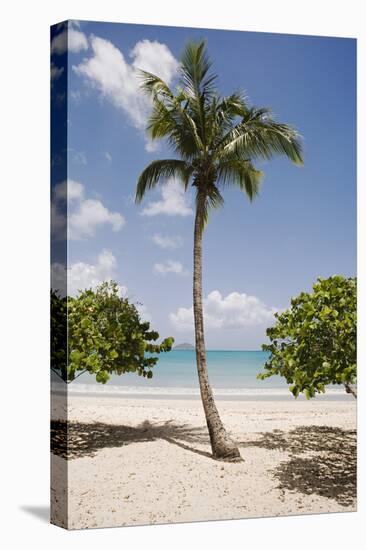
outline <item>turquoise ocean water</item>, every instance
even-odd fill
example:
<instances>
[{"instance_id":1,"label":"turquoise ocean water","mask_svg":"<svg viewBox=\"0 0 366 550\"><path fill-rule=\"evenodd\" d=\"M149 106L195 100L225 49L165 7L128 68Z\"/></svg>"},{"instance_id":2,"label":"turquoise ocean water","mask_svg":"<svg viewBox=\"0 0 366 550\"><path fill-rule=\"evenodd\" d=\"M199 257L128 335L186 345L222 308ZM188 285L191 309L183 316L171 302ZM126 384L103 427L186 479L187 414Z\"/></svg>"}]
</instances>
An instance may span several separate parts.
<instances>
[{"instance_id":1,"label":"turquoise ocean water","mask_svg":"<svg viewBox=\"0 0 366 550\"><path fill-rule=\"evenodd\" d=\"M199 398L199 390L194 351L185 351L177 350L161 355L155 368L152 380L140 377L135 374L113 375L106 385L97 384L92 376L86 373L81 375L69 385L69 393L93 393L109 395L119 395L135 397L166 397ZM263 365L269 355L265 352L259 351L207 351L207 361L210 381L216 397L224 399L242 399L293 398L284 379L277 376L272 377L262 381L256 378L257 374L263 371ZM326 395L327 399L349 398L341 388L330 387Z\"/></svg>"}]
</instances>

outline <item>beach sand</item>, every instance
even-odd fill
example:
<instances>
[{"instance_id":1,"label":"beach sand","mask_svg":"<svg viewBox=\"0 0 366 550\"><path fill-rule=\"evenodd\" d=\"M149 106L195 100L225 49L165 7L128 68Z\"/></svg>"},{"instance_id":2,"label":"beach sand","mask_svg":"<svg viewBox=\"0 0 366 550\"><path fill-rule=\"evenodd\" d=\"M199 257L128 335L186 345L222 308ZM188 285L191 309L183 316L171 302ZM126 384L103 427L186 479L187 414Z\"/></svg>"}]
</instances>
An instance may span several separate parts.
<instances>
[{"instance_id":1,"label":"beach sand","mask_svg":"<svg viewBox=\"0 0 366 550\"><path fill-rule=\"evenodd\" d=\"M73 529L209 520L352 511L356 510L356 400L327 401L323 399L270 401L217 401L224 424L238 444L244 461L240 463L225 463L212 459L202 406L199 400L171 399L139 399L74 395L69 397L68 494L64 493L68 506L68 528ZM54 434L53 485L65 480L65 449ZM54 485L52 495L58 494L58 501L53 503L53 522L65 524L60 507L61 491Z\"/></svg>"}]
</instances>

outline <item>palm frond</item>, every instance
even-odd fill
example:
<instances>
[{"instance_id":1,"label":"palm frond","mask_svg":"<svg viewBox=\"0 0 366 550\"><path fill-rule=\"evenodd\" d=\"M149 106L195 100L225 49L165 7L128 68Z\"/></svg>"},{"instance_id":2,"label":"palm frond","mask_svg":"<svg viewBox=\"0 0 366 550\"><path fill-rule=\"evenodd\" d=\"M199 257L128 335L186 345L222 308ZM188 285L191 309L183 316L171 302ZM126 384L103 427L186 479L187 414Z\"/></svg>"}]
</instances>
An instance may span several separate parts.
<instances>
[{"instance_id":1,"label":"palm frond","mask_svg":"<svg viewBox=\"0 0 366 550\"><path fill-rule=\"evenodd\" d=\"M249 109L247 105L247 99L245 95L241 92L237 92L228 96L221 98L218 108L225 117L229 116L231 119L235 117L244 117L247 113Z\"/></svg>"},{"instance_id":2,"label":"palm frond","mask_svg":"<svg viewBox=\"0 0 366 550\"><path fill-rule=\"evenodd\" d=\"M189 159L201 152L203 147L194 119L190 116L189 111L184 109L176 98L171 100L167 103L155 97L153 103L153 108L147 126L147 131L152 140L157 139L167 138L170 146L173 150L184 158Z\"/></svg>"},{"instance_id":3,"label":"palm frond","mask_svg":"<svg viewBox=\"0 0 366 550\"><path fill-rule=\"evenodd\" d=\"M202 233L209 220L209 214L212 209L217 209L223 206L224 200L217 186L213 184L209 186L209 187L204 194L204 201L200 200L199 195L200 191L197 192L196 201L196 209L200 208L200 226L199 228Z\"/></svg>"},{"instance_id":4,"label":"palm frond","mask_svg":"<svg viewBox=\"0 0 366 550\"><path fill-rule=\"evenodd\" d=\"M219 143L223 140L225 135L232 130L238 117L244 117L248 110L246 102L246 98L242 92L238 92L226 97L213 96L211 100L210 110L207 116L208 122L207 124L208 128L207 134L208 138L208 146L210 150L214 150Z\"/></svg>"},{"instance_id":5,"label":"palm frond","mask_svg":"<svg viewBox=\"0 0 366 550\"><path fill-rule=\"evenodd\" d=\"M209 187L207 195L207 202L209 207L212 208L217 209L223 206L224 202L224 199L216 185L213 185Z\"/></svg>"},{"instance_id":6,"label":"palm frond","mask_svg":"<svg viewBox=\"0 0 366 550\"><path fill-rule=\"evenodd\" d=\"M167 84L160 78L152 73L142 70L138 70L138 78L141 80L140 89L148 95L157 96L162 96L168 98L172 98L175 96Z\"/></svg>"},{"instance_id":7,"label":"palm frond","mask_svg":"<svg viewBox=\"0 0 366 550\"><path fill-rule=\"evenodd\" d=\"M140 175L137 183L135 199L137 203L141 202L147 190L154 188L157 184L166 182L168 179L173 177L181 181L186 189L193 170L189 164L184 161L176 159L164 159L154 161L149 164Z\"/></svg>"},{"instance_id":8,"label":"palm frond","mask_svg":"<svg viewBox=\"0 0 366 550\"><path fill-rule=\"evenodd\" d=\"M197 42L191 42L187 44L181 58L181 62L180 71L183 85L188 94L198 97L202 94L207 95L213 90L213 85L217 78L217 75L209 73L212 63L207 53L204 40Z\"/></svg>"},{"instance_id":9,"label":"palm frond","mask_svg":"<svg viewBox=\"0 0 366 550\"><path fill-rule=\"evenodd\" d=\"M140 71L141 89L151 97L152 108L147 127L151 139L164 139L179 159L158 160L148 165L139 177L136 193L136 201L140 202L147 190L171 177L181 180L187 189L191 177L200 199L199 205L202 215L202 229L207 222L210 210L222 206L223 202L221 191L227 184L235 185L252 200L258 193L263 174L252 164L257 160L270 159L276 155L284 155L296 164L303 164L303 155L301 137L293 127L276 121L268 108L250 107L244 93L240 91L221 98L216 89L216 75L211 72L211 64L204 41L188 43L181 58L179 86L173 90L159 77L146 71Z\"/></svg>"},{"instance_id":10,"label":"palm frond","mask_svg":"<svg viewBox=\"0 0 366 550\"><path fill-rule=\"evenodd\" d=\"M186 101L194 121L203 146L206 150L207 142L206 136L207 130L207 124L206 115L210 108L210 102L215 93L215 84L217 79L217 75L209 72L212 65L211 61L208 56L205 45L205 40L198 42L192 42L187 45L181 58L180 74Z\"/></svg>"},{"instance_id":11,"label":"palm frond","mask_svg":"<svg viewBox=\"0 0 366 550\"><path fill-rule=\"evenodd\" d=\"M239 189L245 192L251 202L258 195L260 186L263 176L263 172L255 168L250 160L243 160L234 155L232 157L220 162L218 166L217 173L218 180L221 185L225 186L230 184L239 187Z\"/></svg>"},{"instance_id":12,"label":"palm frond","mask_svg":"<svg viewBox=\"0 0 366 550\"><path fill-rule=\"evenodd\" d=\"M287 156L293 162L300 165L303 164L303 154L300 134L291 126L276 122L272 117L268 109L252 109L243 117L242 121L229 131L218 146L218 152L220 156L230 155L234 154L241 155L243 154L253 158L271 159L274 155L278 154Z\"/></svg>"},{"instance_id":13,"label":"palm frond","mask_svg":"<svg viewBox=\"0 0 366 550\"><path fill-rule=\"evenodd\" d=\"M182 106L182 103L186 102L187 98L184 90L182 89L175 95L164 81L157 76L146 71L138 71L142 82L140 86L143 91L152 97L153 103L153 108L147 126L147 130L152 140L156 139L169 138L169 143L176 152L188 158L198 151L202 150L202 142L198 132L196 123L189 111ZM192 135L194 139L194 144L192 144Z\"/></svg>"}]
</instances>

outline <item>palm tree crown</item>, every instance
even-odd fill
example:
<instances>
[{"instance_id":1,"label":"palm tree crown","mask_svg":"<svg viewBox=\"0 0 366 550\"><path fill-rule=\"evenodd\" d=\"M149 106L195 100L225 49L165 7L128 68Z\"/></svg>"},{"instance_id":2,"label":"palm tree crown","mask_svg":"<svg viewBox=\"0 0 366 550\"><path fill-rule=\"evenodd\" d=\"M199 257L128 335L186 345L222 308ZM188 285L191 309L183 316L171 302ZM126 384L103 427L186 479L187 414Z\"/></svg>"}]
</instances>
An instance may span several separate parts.
<instances>
[{"instance_id":1,"label":"palm tree crown","mask_svg":"<svg viewBox=\"0 0 366 550\"><path fill-rule=\"evenodd\" d=\"M179 85L174 92L157 76L142 70L142 89L152 97L153 107L147 129L152 140L165 138L178 158L155 160L146 167L138 179L135 201L140 202L148 190L172 177L182 182L186 188L191 184L196 187L196 194L202 198L204 213L202 219L202 229L207 221L209 210L223 205L222 188L229 184L236 186L247 194L250 201L257 195L263 173L252 164L256 160L269 159L278 154L286 156L296 164L302 164L302 150L300 137L293 127L275 121L269 109L250 107L244 94L239 92L226 97L221 97L216 90L217 75L210 73L211 64L205 49L205 42L188 44L181 59Z\"/></svg>"}]
</instances>

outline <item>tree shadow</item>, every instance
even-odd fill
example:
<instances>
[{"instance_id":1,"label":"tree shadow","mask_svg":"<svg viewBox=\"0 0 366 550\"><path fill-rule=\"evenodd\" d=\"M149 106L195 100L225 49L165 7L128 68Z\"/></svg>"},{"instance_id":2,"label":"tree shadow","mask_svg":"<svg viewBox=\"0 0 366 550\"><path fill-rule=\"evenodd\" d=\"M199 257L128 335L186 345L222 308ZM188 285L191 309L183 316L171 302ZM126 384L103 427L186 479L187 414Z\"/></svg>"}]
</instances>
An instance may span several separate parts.
<instances>
[{"instance_id":1,"label":"tree shadow","mask_svg":"<svg viewBox=\"0 0 366 550\"><path fill-rule=\"evenodd\" d=\"M289 459L281 462L271 473L279 483L278 488L302 493L308 495L315 494L335 500L343 506L352 505L356 499L357 469L357 455L356 430L344 430L340 428L324 426L300 426L288 432L279 430L274 430L270 432L260 433L258 439L238 442L240 448L258 447L270 450L279 450L288 453ZM150 442L160 439L201 456L212 458L212 454L199 448L202 445L209 445L209 437L205 427L193 427L188 424L181 424L171 421L153 423L145 421L136 427L108 424L100 422L91 423L51 421L51 452L69 460L88 456L93 457L99 451L105 448L120 447L133 443Z\"/></svg>"},{"instance_id":2,"label":"tree shadow","mask_svg":"<svg viewBox=\"0 0 366 550\"><path fill-rule=\"evenodd\" d=\"M132 443L149 442L161 439L202 456L212 458L212 454L194 447L198 444L210 444L207 432L204 428L191 426L187 424L177 424L172 420L164 422L153 423L146 421L135 427L108 424L100 422L88 423L55 421L51 421L51 452L68 460L88 456L92 458L99 450L110 447L120 447Z\"/></svg>"},{"instance_id":3,"label":"tree shadow","mask_svg":"<svg viewBox=\"0 0 366 550\"><path fill-rule=\"evenodd\" d=\"M357 447L356 430L345 430L336 427L320 426L302 426L288 432L277 430L260 434L260 439L249 442L241 442L241 446L246 447L254 446L272 450L282 450L288 452L291 460L281 462L279 466L273 470L273 475L279 482L279 488L300 492L307 495L315 494L335 500L342 506L348 506L353 504L357 496Z\"/></svg>"}]
</instances>

